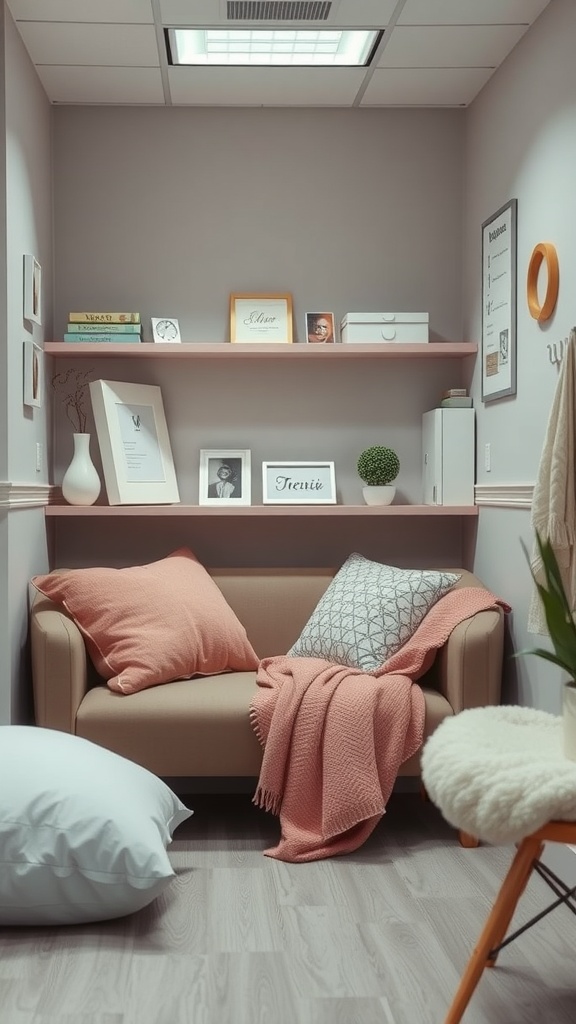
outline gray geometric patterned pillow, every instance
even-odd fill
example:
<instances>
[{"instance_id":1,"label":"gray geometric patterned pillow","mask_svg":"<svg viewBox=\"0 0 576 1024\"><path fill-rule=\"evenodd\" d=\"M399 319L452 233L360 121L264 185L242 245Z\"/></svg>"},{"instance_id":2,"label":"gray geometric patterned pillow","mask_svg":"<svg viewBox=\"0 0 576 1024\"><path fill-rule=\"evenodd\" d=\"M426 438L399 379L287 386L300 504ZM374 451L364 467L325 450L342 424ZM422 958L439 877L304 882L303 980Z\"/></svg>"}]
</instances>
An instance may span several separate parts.
<instances>
[{"instance_id":1,"label":"gray geometric patterned pillow","mask_svg":"<svg viewBox=\"0 0 576 1024\"><path fill-rule=\"evenodd\" d=\"M379 667L411 637L429 610L460 578L459 574L427 570L402 569L369 560L356 552L348 557L330 584L296 642L289 651L288 655L321 658L339 664L371 671Z\"/></svg>"}]
</instances>

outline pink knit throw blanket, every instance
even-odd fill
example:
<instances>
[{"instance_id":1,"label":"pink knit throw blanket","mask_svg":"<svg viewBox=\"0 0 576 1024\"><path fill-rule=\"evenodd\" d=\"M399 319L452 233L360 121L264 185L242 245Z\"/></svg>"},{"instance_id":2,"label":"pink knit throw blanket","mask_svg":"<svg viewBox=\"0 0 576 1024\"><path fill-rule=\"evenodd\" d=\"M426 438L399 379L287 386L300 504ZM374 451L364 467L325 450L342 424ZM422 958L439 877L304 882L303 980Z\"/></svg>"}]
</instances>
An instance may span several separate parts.
<instances>
[{"instance_id":1,"label":"pink knit throw blanket","mask_svg":"<svg viewBox=\"0 0 576 1024\"><path fill-rule=\"evenodd\" d=\"M265 753L253 803L280 816L281 838L278 845L265 851L267 856L290 862L304 862L350 852L362 845L382 817L400 766L422 745L426 703L421 689L415 682L431 665L437 651L457 624L479 611L502 605L490 592L479 588L462 588L451 591L433 606L409 641L376 671L368 673L319 659L282 656L262 660L257 675L258 691L250 705L250 720Z\"/></svg>"}]
</instances>

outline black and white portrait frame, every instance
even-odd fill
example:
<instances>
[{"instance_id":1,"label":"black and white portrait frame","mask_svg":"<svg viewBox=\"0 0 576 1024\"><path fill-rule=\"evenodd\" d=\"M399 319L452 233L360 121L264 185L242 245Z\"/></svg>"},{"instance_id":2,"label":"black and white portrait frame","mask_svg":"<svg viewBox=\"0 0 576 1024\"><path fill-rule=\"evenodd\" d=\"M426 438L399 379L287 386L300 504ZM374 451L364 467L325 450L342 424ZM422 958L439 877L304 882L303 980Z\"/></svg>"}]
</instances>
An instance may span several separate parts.
<instances>
[{"instance_id":1,"label":"black and white portrait frame","mask_svg":"<svg viewBox=\"0 0 576 1024\"><path fill-rule=\"evenodd\" d=\"M24 281L23 314L24 318L41 325L42 321L41 311L42 295L42 272L40 263L33 255L24 254Z\"/></svg>"},{"instance_id":2,"label":"black and white portrait frame","mask_svg":"<svg viewBox=\"0 0 576 1024\"><path fill-rule=\"evenodd\" d=\"M251 452L247 449L201 449L200 454L199 479L199 505L214 506L249 506L251 502ZM219 490L225 491L232 487L231 493L218 493ZM219 472L225 468L229 471L226 474Z\"/></svg>"}]
</instances>

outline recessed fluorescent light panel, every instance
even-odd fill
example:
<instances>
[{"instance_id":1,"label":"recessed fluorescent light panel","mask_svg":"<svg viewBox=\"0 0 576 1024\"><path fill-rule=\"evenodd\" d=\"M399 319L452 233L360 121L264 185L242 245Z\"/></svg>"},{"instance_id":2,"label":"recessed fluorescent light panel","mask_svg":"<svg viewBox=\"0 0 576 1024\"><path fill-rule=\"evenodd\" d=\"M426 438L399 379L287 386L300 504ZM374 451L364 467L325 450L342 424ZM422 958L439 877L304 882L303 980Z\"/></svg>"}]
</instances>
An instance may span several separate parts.
<instances>
[{"instance_id":1,"label":"recessed fluorescent light panel","mask_svg":"<svg viewBox=\"0 0 576 1024\"><path fill-rule=\"evenodd\" d=\"M223 29L172 29L168 30L171 60L172 65L278 66L313 67L323 66L335 67L366 66L380 33L376 30Z\"/></svg>"}]
</instances>

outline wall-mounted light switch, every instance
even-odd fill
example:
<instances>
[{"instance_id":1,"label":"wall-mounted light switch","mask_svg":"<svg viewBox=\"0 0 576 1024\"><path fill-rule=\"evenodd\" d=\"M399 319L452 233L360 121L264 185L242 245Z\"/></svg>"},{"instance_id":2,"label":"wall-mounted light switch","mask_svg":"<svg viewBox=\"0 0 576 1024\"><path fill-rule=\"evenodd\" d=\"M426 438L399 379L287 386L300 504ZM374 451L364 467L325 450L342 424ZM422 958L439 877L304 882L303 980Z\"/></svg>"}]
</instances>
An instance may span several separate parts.
<instances>
[{"instance_id":1,"label":"wall-mounted light switch","mask_svg":"<svg viewBox=\"0 0 576 1024\"><path fill-rule=\"evenodd\" d=\"M491 471L491 443L486 443L484 447L484 466L486 473Z\"/></svg>"}]
</instances>

